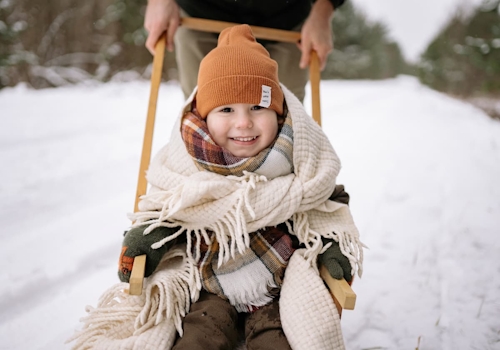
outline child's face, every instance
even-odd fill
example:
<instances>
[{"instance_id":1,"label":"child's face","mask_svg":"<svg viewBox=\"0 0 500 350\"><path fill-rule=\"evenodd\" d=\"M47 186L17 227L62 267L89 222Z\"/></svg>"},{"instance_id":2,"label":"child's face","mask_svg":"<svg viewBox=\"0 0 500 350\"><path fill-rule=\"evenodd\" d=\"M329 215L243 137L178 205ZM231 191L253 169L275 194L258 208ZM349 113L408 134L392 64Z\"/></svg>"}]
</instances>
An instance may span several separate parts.
<instances>
[{"instance_id":1,"label":"child's face","mask_svg":"<svg viewBox=\"0 0 500 350\"><path fill-rule=\"evenodd\" d=\"M276 112L273 110L254 105L237 103L220 106L207 113L207 123L208 129L214 141L235 156L244 158L254 156L267 147L275 140L278 132L278 120Z\"/></svg>"}]
</instances>

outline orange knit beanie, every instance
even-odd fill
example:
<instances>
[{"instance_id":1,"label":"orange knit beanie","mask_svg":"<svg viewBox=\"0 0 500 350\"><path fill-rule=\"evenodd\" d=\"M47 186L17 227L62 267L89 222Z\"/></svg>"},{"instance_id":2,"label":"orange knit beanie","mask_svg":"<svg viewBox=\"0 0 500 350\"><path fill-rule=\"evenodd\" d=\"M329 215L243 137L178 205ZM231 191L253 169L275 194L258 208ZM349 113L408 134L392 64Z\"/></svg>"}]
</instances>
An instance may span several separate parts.
<instances>
[{"instance_id":1,"label":"orange knit beanie","mask_svg":"<svg viewBox=\"0 0 500 350\"><path fill-rule=\"evenodd\" d=\"M223 30L220 34L217 47L208 53L201 62L198 77L198 89L196 97L196 106L201 116L205 118L210 111L219 106L237 103L245 103L257 105L275 110L279 116L283 114L283 93L279 84L277 62L271 59L267 50L255 40L249 25L238 25Z\"/></svg>"}]
</instances>

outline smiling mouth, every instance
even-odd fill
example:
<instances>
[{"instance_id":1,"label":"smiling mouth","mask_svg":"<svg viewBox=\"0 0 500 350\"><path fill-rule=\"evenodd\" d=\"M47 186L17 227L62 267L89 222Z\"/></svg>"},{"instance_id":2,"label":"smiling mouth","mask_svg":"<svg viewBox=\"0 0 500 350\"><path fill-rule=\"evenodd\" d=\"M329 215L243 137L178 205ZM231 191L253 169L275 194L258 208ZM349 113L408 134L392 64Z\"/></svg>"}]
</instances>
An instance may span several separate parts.
<instances>
[{"instance_id":1,"label":"smiling mouth","mask_svg":"<svg viewBox=\"0 0 500 350\"><path fill-rule=\"evenodd\" d=\"M255 137L238 137L230 138L236 141L247 142L252 141L258 138L256 137L258 136L253 136Z\"/></svg>"}]
</instances>

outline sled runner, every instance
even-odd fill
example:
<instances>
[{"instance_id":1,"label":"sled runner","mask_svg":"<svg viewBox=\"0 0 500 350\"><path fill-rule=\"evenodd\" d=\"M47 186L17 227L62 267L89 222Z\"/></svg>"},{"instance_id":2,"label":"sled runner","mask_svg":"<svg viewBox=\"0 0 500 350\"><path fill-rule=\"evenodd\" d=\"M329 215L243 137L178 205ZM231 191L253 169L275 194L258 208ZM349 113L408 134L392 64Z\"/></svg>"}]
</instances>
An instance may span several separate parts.
<instances>
[{"instance_id":1,"label":"sled runner","mask_svg":"<svg viewBox=\"0 0 500 350\"><path fill-rule=\"evenodd\" d=\"M138 212L138 204L141 196L145 194L147 189L146 172L149 166L152 147L152 137L154 129L157 101L163 65L165 46L165 36L163 35L156 45L151 78L151 86L140 166L134 208L134 212ZM353 310L355 306L356 296L346 280L335 280L324 266L320 266L319 271L324 282L329 288L340 317L343 309ZM312 106L312 117L321 126L320 91L320 69L318 55L313 51L311 55L310 74L310 79ZM256 38L277 41L296 43L300 40L300 32L295 32L261 27L251 26L253 32ZM182 18L181 25L191 29L217 33L228 27L238 24L233 23L193 18ZM143 284L146 256L142 255L135 258L129 284L129 295L140 295L143 291Z\"/></svg>"}]
</instances>

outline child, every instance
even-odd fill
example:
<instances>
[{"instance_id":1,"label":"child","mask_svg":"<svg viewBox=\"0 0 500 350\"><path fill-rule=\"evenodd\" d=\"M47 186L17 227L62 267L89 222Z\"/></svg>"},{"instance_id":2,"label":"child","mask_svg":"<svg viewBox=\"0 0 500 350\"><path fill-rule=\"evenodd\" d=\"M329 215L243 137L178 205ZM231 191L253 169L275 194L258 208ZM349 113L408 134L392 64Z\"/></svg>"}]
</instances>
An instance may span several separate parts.
<instances>
[{"instance_id":1,"label":"child","mask_svg":"<svg viewBox=\"0 0 500 350\"><path fill-rule=\"evenodd\" d=\"M152 190L142 198L139 212L133 217L137 222L124 238L119 274L122 281L128 281L134 256L147 253L146 277L154 273L163 255L175 245L186 243L187 254L196 264L201 282L197 287L198 291L183 322L183 336L176 339L173 349L234 349L238 341L238 323L242 322L248 349L291 349L283 330L280 318L280 292L288 262L297 248L303 247L304 259L315 265L317 256L326 265L333 277L350 279L356 270L360 271L362 249L347 206L348 197L341 187L334 184L341 165L326 136L305 112L299 101L287 90L279 84L276 63L255 39L248 25L240 25L223 30L219 37L218 46L205 57L200 66L198 85L188 102L167 146L154 158L147 175Z\"/></svg>"}]
</instances>

